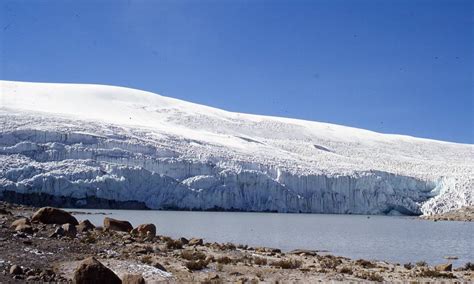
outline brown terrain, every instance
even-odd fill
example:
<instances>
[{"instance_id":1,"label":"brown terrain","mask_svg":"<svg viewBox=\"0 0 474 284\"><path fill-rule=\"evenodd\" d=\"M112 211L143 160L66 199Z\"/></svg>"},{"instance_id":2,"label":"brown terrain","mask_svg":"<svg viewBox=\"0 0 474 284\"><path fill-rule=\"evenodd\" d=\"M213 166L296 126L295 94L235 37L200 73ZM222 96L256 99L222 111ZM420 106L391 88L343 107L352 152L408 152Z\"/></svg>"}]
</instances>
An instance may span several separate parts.
<instances>
[{"instance_id":1,"label":"brown terrain","mask_svg":"<svg viewBox=\"0 0 474 284\"><path fill-rule=\"evenodd\" d=\"M422 216L421 218L429 220L438 221L463 221L470 222L474 221L474 206L470 206L466 207L463 207L459 209L450 211L445 213L426 216Z\"/></svg>"},{"instance_id":2,"label":"brown terrain","mask_svg":"<svg viewBox=\"0 0 474 284\"><path fill-rule=\"evenodd\" d=\"M96 227L88 221L79 222L71 215L63 210L52 208L37 209L30 207L0 202L0 283L50 282L101 283L153 283L160 282L183 283L268 283L361 282L392 282L396 281L409 282L465 282L474 281L474 263L468 263L463 267L454 269L450 263L432 267L423 262L412 264L397 264L378 261L356 260L305 250L297 250L285 253L276 248L252 247L227 243L208 243L198 238L188 240L184 238L176 239L155 234L160 230L152 224L144 224L134 228L125 220L117 220L105 217L103 227Z\"/></svg>"}]
</instances>

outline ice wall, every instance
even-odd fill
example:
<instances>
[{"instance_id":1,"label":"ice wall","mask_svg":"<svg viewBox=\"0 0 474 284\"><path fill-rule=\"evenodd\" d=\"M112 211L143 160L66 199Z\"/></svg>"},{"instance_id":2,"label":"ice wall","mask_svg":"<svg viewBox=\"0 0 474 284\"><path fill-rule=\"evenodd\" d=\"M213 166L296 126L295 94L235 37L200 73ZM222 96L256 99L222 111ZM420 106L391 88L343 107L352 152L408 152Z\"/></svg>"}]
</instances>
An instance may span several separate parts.
<instances>
[{"instance_id":1,"label":"ice wall","mask_svg":"<svg viewBox=\"0 0 474 284\"><path fill-rule=\"evenodd\" d=\"M112 137L86 133L31 129L14 129L0 133L0 191L12 191L24 194L36 194L40 193L73 198L79 200L77 205L92 196L99 198L121 201L143 201L149 208L162 209L166 208L204 210L219 209L228 210L326 213L381 214L422 214L420 205L434 195L435 182L379 171L356 172L349 174L296 174L277 167L238 161L184 159L175 151L138 141L126 136Z\"/></svg>"}]
</instances>

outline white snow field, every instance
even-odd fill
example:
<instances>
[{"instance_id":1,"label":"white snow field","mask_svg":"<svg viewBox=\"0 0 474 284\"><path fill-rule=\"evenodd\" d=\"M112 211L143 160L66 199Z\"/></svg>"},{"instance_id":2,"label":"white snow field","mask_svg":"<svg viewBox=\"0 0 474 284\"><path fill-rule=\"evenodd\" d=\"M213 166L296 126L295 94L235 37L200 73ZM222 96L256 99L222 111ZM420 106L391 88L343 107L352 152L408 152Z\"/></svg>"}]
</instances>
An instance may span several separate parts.
<instances>
[{"instance_id":1,"label":"white snow field","mask_svg":"<svg viewBox=\"0 0 474 284\"><path fill-rule=\"evenodd\" d=\"M91 197L117 201L137 201L154 209L232 210L325 213L381 214L430 214L444 212L467 205L474 205L474 145L453 143L380 133L332 124L285 118L235 113L128 88L98 85L38 83L0 81L0 196L12 193L33 196L41 194L72 199L77 207L86 206Z\"/></svg>"}]
</instances>

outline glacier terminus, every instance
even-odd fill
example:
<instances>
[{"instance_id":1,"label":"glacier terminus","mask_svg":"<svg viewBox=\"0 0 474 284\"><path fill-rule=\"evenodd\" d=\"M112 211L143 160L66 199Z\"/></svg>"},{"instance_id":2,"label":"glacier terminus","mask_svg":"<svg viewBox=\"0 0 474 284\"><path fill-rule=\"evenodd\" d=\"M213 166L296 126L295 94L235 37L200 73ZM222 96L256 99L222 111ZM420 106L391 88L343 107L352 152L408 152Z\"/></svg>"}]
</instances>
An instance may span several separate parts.
<instances>
[{"instance_id":1,"label":"glacier terminus","mask_svg":"<svg viewBox=\"0 0 474 284\"><path fill-rule=\"evenodd\" d=\"M212 210L354 214L400 214L415 215L440 213L466 206L474 206L474 145L446 142L400 135L386 134L339 125L286 118L235 113L128 88L98 85L15 82L0 80L0 199L41 202L46 201L76 207L104 207L125 206L155 209Z\"/></svg>"}]
</instances>

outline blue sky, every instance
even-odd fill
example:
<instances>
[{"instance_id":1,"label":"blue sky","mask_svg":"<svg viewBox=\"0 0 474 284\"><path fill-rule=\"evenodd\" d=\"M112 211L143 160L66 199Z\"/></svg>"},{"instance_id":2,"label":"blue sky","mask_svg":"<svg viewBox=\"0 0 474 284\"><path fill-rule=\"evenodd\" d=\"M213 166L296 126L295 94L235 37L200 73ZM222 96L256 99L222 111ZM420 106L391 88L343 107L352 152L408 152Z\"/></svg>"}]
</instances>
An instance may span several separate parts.
<instances>
[{"instance_id":1,"label":"blue sky","mask_svg":"<svg viewBox=\"0 0 474 284\"><path fill-rule=\"evenodd\" d=\"M8 80L55 82L94 83L127 86L233 111L290 117L335 123L379 131L474 144L474 1L466 0L328 1L262 1L227 0L219 1L65 1L43 1L2 0L0 6L0 78Z\"/></svg>"}]
</instances>

